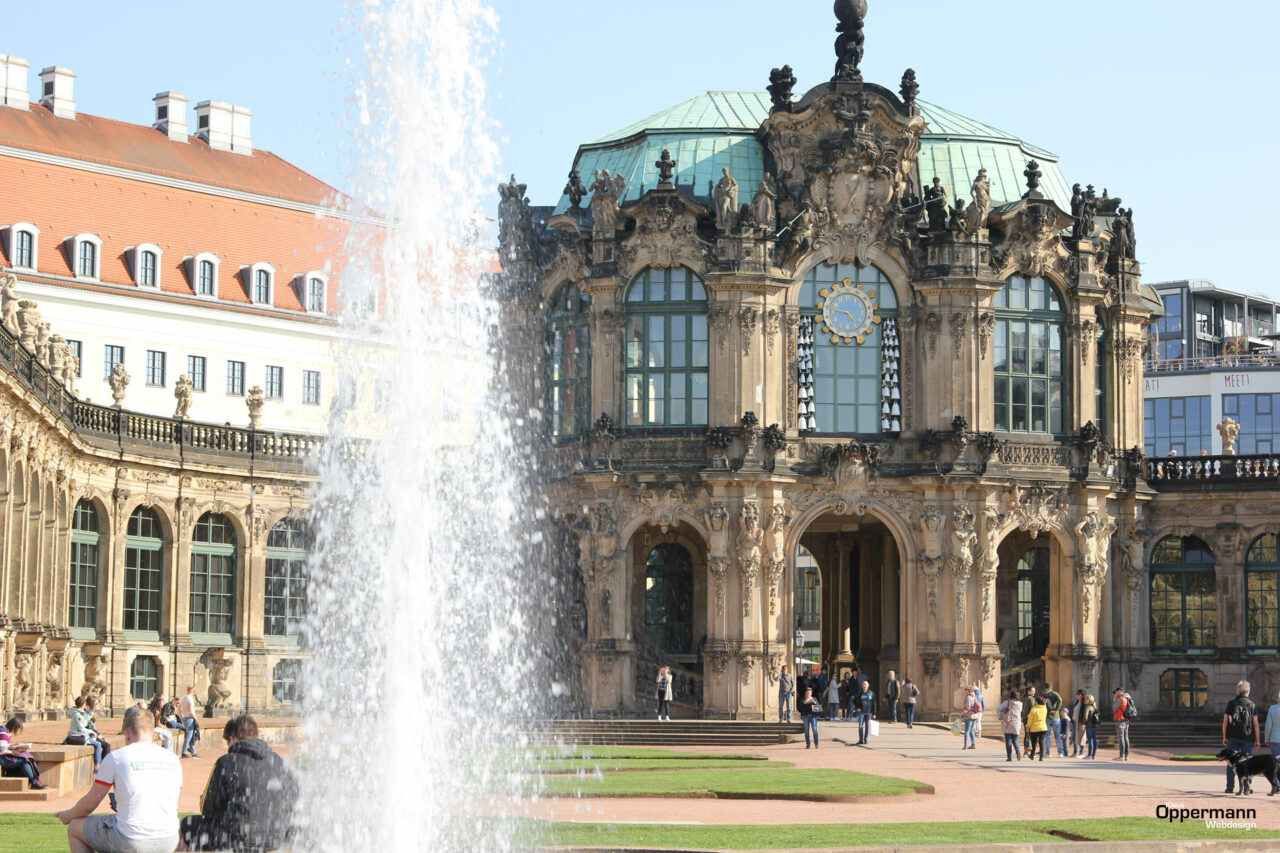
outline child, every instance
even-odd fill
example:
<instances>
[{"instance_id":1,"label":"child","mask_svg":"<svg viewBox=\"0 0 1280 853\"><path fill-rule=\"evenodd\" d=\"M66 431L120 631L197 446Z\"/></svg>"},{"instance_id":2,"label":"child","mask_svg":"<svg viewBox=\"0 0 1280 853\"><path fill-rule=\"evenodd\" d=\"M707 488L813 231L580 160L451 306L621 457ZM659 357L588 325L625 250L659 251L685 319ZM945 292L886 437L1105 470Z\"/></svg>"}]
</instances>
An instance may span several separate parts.
<instances>
[{"instance_id":1,"label":"child","mask_svg":"<svg viewBox=\"0 0 1280 853\"><path fill-rule=\"evenodd\" d=\"M1057 739L1059 758L1067 758L1067 745L1071 743L1072 723L1068 709L1062 707L1057 727Z\"/></svg>"}]
</instances>

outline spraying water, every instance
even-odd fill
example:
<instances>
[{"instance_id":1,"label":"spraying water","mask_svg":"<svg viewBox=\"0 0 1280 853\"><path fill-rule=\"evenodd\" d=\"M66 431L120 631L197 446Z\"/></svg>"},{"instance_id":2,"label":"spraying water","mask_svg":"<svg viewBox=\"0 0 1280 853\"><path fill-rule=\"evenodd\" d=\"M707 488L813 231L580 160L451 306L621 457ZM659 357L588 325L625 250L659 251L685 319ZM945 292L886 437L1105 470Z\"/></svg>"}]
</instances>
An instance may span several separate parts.
<instances>
[{"instance_id":1,"label":"spraying water","mask_svg":"<svg viewBox=\"0 0 1280 853\"><path fill-rule=\"evenodd\" d=\"M317 533L305 641L313 653L302 687L306 739L299 761L303 787L301 848L321 851L503 849L510 833L486 820L483 839L467 808L515 789L511 758L519 751L519 728L539 694L523 662L529 643L527 602L540 593L522 566L537 520L525 491L526 473L513 439L518 419L501 381L506 372L496 303L483 294L492 233L475 226L496 185L497 154L483 107L485 90L481 67L497 20L479 0L368 0L354 12L364 51L364 80L353 96L359 163L351 194L388 226L354 228L342 277L348 345L339 358L340 398L312 511ZM375 436L352 445L353 435Z\"/></svg>"}]
</instances>

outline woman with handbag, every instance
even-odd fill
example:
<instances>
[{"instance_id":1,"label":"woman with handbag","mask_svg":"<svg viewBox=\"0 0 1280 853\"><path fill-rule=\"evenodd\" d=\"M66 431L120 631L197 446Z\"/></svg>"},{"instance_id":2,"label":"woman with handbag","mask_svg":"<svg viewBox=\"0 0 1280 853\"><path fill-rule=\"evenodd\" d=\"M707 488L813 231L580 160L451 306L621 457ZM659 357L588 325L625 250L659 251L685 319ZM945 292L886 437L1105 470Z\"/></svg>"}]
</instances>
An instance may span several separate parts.
<instances>
[{"instance_id":1,"label":"woman with handbag","mask_svg":"<svg viewBox=\"0 0 1280 853\"><path fill-rule=\"evenodd\" d=\"M976 735L975 731L976 721L981 712L979 703L972 687L965 687L965 699L961 717L964 726L963 733L963 749L976 749Z\"/></svg>"},{"instance_id":2,"label":"woman with handbag","mask_svg":"<svg viewBox=\"0 0 1280 853\"><path fill-rule=\"evenodd\" d=\"M657 681L658 721L670 721L670 703L673 697L672 680L669 667L663 666L658 670Z\"/></svg>"},{"instance_id":3,"label":"woman with handbag","mask_svg":"<svg viewBox=\"0 0 1280 853\"><path fill-rule=\"evenodd\" d=\"M1002 727L1006 750L1006 760L1011 762L1015 754L1020 762L1022 755L1022 751L1020 742L1022 730L1022 704L1019 693L1016 689L1011 691L1008 699L1000 705L997 711Z\"/></svg>"}]
</instances>

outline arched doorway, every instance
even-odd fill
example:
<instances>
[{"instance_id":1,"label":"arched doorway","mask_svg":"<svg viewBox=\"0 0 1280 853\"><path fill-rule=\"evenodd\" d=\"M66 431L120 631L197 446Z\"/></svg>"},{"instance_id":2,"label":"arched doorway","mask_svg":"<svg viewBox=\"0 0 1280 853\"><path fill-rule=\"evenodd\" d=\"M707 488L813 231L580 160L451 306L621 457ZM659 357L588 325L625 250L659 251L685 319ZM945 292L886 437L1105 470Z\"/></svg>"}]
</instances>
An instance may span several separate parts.
<instances>
[{"instance_id":1,"label":"arched doorway","mask_svg":"<svg viewBox=\"0 0 1280 853\"><path fill-rule=\"evenodd\" d=\"M812 660L816 664L821 661L822 593L821 573L817 560L804 546L798 544L795 549L794 602L797 659ZM798 660L792 669L798 673L802 664Z\"/></svg>"},{"instance_id":2,"label":"arched doorway","mask_svg":"<svg viewBox=\"0 0 1280 853\"><path fill-rule=\"evenodd\" d=\"M665 654L680 657L693 654L693 578L692 557L683 546L673 543L662 543L651 550L646 561L644 606L645 620L645 631L650 640Z\"/></svg>"},{"instance_id":3,"label":"arched doorway","mask_svg":"<svg viewBox=\"0 0 1280 853\"><path fill-rule=\"evenodd\" d=\"M999 546L999 566L996 582L996 638L1001 654L1001 693L1031 684L1040 685L1054 676L1045 660L1054 645L1061 642L1056 633L1064 628L1059 617L1072 612L1073 598L1060 587L1064 581L1058 565L1062 559L1062 547L1053 535L1033 537L1028 532L1014 531Z\"/></svg>"},{"instance_id":4,"label":"arched doorway","mask_svg":"<svg viewBox=\"0 0 1280 853\"><path fill-rule=\"evenodd\" d=\"M800 536L796 562L797 616L817 623L819 652L815 657L833 673L837 674L857 666L877 685L890 668L902 672L900 639L901 553L895 537L888 524L871 510L862 515L839 515L829 512L813 520ZM816 570L812 592L804 578L806 569L802 557L808 553ZM817 600L818 614L805 613L799 606L806 599ZM799 594L802 584L805 588L804 598Z\"/></svg>"}]
</instances>

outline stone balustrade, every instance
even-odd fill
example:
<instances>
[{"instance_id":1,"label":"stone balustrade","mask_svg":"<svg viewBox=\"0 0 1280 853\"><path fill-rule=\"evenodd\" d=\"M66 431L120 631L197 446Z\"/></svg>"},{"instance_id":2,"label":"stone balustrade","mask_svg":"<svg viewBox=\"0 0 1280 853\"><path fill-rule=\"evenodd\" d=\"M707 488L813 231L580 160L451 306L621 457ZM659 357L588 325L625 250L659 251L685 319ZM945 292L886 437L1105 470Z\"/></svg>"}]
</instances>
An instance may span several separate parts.
<instances>
[{"instance_id":1,"label":"stone balustrade","mask_svg":"<svg viewBox=\"0 0 1280 853\"><path fill-rule=\"evenodd\" d=\"M1148 459L1145 463L1145 475L1148 483L1157 490L1197 489L1218 485L1234 485L1242 488L1255 487L1275 488L1280 481L1280 453L1181 457L1174 456Z\"/></svg>"}]
</instances>

